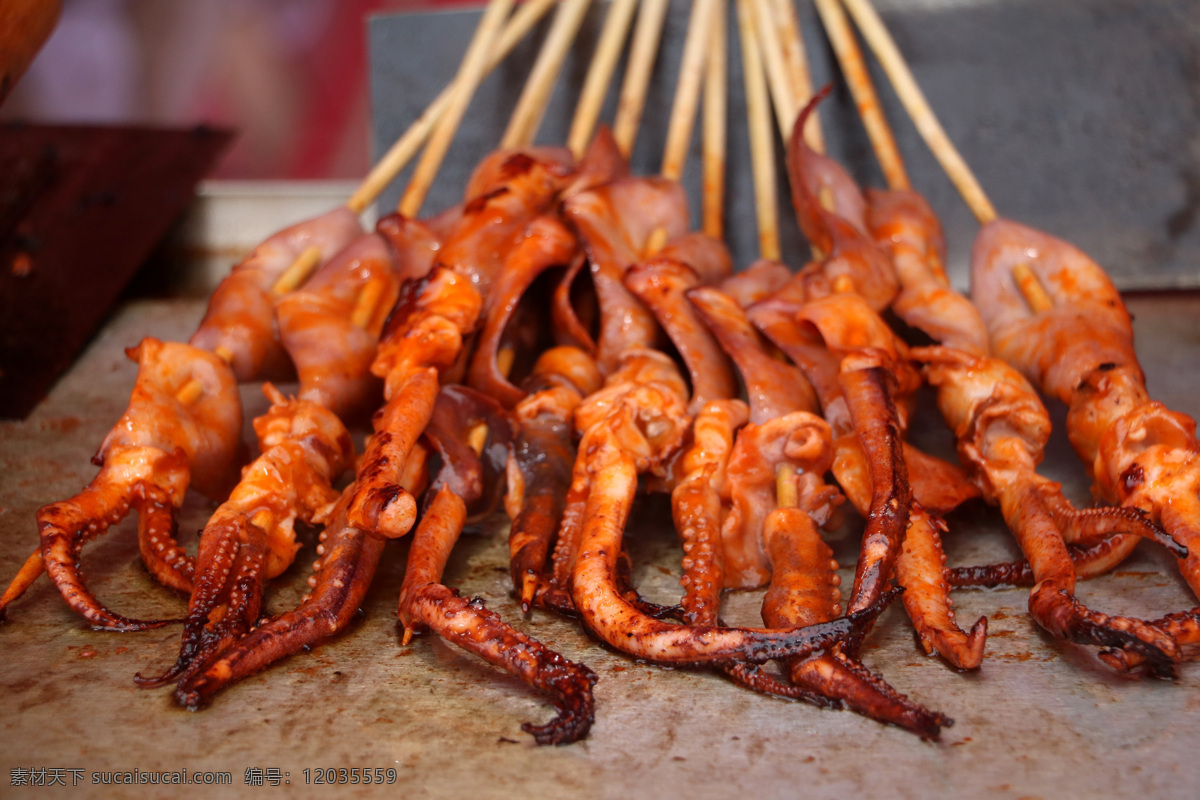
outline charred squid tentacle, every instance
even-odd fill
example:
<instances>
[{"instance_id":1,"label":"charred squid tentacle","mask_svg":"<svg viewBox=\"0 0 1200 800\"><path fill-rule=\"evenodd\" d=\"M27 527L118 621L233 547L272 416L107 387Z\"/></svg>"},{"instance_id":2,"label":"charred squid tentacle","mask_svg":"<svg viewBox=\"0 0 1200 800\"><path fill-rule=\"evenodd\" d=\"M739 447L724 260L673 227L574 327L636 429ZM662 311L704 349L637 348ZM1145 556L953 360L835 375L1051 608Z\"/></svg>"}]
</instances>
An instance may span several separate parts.
<instances>
[{"instance_id":1,"label":"charred squid tentacle","mask_svg":"<svg viewBox=\"0 0 1200 800\"><path fill-rule=\"evenodd\" d=\"M846 640L872 621L898 593L894 591L885 592L877 602L859 612L832 621L795 629L768 629L677 626L657 621L637 612L614 588L622 535L636 489L637 473L633 457L612 452L598 455L592 472L592 489L588 499L583 542L573 575L573 592L579 614L589 630L624 652L655 662L681 664L726 664L740 661L760 663L773 659L808 655Z\"/></svg>"},{"instance_id":2,"label":"charred squid tentacle","mask_svg":"<svg viewBox=\"0 0 1200 800\"><path fill-rule=\"evenodd\" d=\"M850 357L844 360L840 376L843 389L863 453L869 466L872 489L872 498L848 609L856 611L875 601L891 578L895 562L903 545L912 499L897 418L890 387L891 375L875 359Z\"/></svg>"},{"instance_id":3,"label":"charred squid tentacle","mask_svg":"<svg viewBox=\"0 0 1200 800\"><path fill-rule=\"evenodd\" d=\"M468 504L487 498L486 484L503 470L504 460L488 457L489 448L507 448L513 437L502 408L492 399L463 387L443 389L427 434L442 456L442 467L430 490L432 497L415 534L400 595L399 612L406 644L416 630L427 628L550 695L560 713L556 719L543 726L522 726L541 744L565 744L586 735L594 716L591 688L597 676L585 667L569 662L530 637L511 628L495 614L484 609L482 600L466 601L441 581L446 564L466 520ZM486 435L477 448L473 445L480 422L486 426Z\"/></svg>"},{"instance_id":4,"label":"charred squid tentacle","mask_svg":"<svg viewBox=\"0 0 1200 800\"><path fill-rule=\"evenodd\" d=\"M160 487L141 483L140 491L133 497L132 505L138 516L138 531L139 549L143 562L154 577L163 585L185 594L193 590L196 562L178 544L176 537L176 508L169 493Z\"/></svg>"},{"instance_id":5,"label":"charred squid tentacle","mask_svg":"<svg viewBox=\"0 0 1200 800\"><path fill-rule=\"evenodd\" d=\"M994 588L1002 586L1034 586L1033 570L1027 560L976 566L951 568L946 571L948 581L954 588L965 587ZM1128 557L1129 552L1139 543L1140 538L1131 534L1120 534L1101 541L1088 547L1067 546L1078 577L1085 579L1109 572Z\"/></svg>"},{"instance_id":6,"label":"charred squid tentacle","mask_svg":"<svg viewBox=\"0 0 1200 800\"><path fill-rule=\"evenodd\" d=\"M816 624L835 618L840 612L840 581L831 549L820 537L811 516L800 508L778 508L767 517L764 533L773 564L772 582L763 603L763 621L773 627ZM936 738L941 727L953 724L952 720L909 699L853 659L836 650L812 657L791 659L786 662L787 673L794 685L808 694L821 698L815 705L827 708L847 707L862 715L915 732L923 738Z\"/></svg>"},{"instance_id":7,"label":"charred squid tentacle","mask_svg":"<svg viewBox=\"0 0 1200 800\"><path fill-rule=\"evenodd\" d=\"M414 445L431 418L438 390L439 370L448 370L461 355L464 335L474 329L482 307L482 296L469 277L440 265L419 282L406 284L381 340L371 371L385 378L386 405L373 418L374 433L369 440L356 478L347 517L352 525L392 538L406 535L416 520L416 502L398 483ZM475 265L470 269L482 269L495 260L495 253Z\"/></svg>"},{"instance_id":8,"label":"charred squid tentacle","mask_svg":"<svg viewBox=\"0 0 1200 800\"><path fill-rule=\"evenodd\" d=\"M565 511L576 453L573 441L573 413L583 396L597 389L602 382L594 362L589 355L575 348L562 347L549 350L540 357L529 380L527 397L518 403L515 414L520 424L509 465L506 509L513 521L510 531L510 568L524 611L528 612L538 593L538 586L547 581L547 558Z\"/></svg>"},{"instance_id":9,"label":"charred squid tentacle","mask_svg":"<svg viewBox=\"0 0 1200 800\"><path fill-rule=\"evenodd\" d=\"M1196 648L1200 641L1200 606L1187 611L1176 612L1155 620L1151 624L1173 638L1182 647L1184 659L1193 659L1200 655L1200 648ZM1112 668L1121 671L1132 671L1146 663L1146 657L1130 648L1112 648L1101 651L1098 656Z\"/></svg>"},{"instance_id":10,"label":"charred squid tentacle","mask_svg":"<svg viewBox=\"0 0 1200 800\"><path fill-rule=\"evenodd\" d=\"M1162 526L1155 522L1142 510L1132 507L1109 507L1078 509L1070 504L1056 487L1054 491L1047 492L1045 498L1046 504L1067 543L1083 546L1088 546L1120 534L1139 536L1160 545L1177 558L1186 559L1189 553L1188 548L1173 538Z\"/></svg>"},{"instance_id":11,"label":"charred squid tentacle","mask_svg":"<svg viewBox=\"0 0 1200 800\"><path fill-rule=\"evenodd\" d=\"M594 703L591 690L597 676L587 667L573 663L504 623L497 614L484 609L482 599L465 600L454 590L441 584L441 576L466 515L465 502L443 485L426 511L414 535L400 601L400 616L407 642L415 630L428 628L449 641L520 678L528 684L550 696L559 713L554 720L537 727L526 722L522 727L540 744L566 744L585 737L594 719Z\"/></svg>"},{"instance_id":12,"label":"charred squid tentacle","mask_svg":"<svg viewBox=\"0 0 1200 800\"><path fill-rule=\"evenodd\" d=\"M438 390L437 370L431 367L414 373L400 390L376 416L375 433L369 440L360 465L348 514L350 523L363 529L381 532L390 537L402 536L410 530L416 518L416 501L399 485L399 479L415 442L429 422Z\"/></svg>"},{"instance_id":13,"label":"charred squid tentacle","mask_svg":"<svg viewBox=\"0 0 1200 800\"><path fill-rule=\"evenodd\" d=\"M721 593L725 585L724 547L722 542L723 502L727 500L726 469L736 430L748 422L749 410L744 402L737 400L717 400L705 405L693 422L693 444L682 460L683 476L672 492L672 514L684 553L682 585L685 591L682 601L685 622L714 624L718 617Z\"/></svg>"},{"instance_id":14,"label":"charred squid tentacle","mask_svg":"<svg viewBox=\"0 0 1200 800\"><path fill-rule=\"evenodd\" d=\"M861 715L911 731L924 739L936 739L942 728L953 726L954 720L914 702L857 661L841 654L804 661L793 666L790 672L791 679L799 685L819 686L821 692Z\"/></svg>"},{"instance_id":15,"label":"charred squid tentacle","mask_svg":"<svg viewBox=\"0 0 1200 800\"><path fill-rule=\"evenodd\" d=\"M311 524L322 521L339 496L331 486L353 462L353 447L348 432L334 413L316 402L287 398L268 382L263 391L272 402L271 410L253 421L262 455L244 470L243 477L226 502L219 507L202 533L197 568L197 575L177 661L173 667L157 679L139 679L143 685L158 685L187 675L195 663L203 663L247 633L260 618L265 582L281 574L293 561L299 546L295 541L294 523L297 518Z\"/></svg>"},{"instance_id":16,"label":"charred squid tentacle","mask_svg":"<svg viewBox=\"0 0 1200 800\"><path fill-rule=\"evenodd\" d=\"M311 592L297 608L270 620L239 639L230 647L201 663L179 683L172 696L179 705L195 710L208 704L215 693L266 668L277 661L306 647L312 647L335 635L349 624L358 610L376 570L386 539L351 526L345 517L350 491L349 487L335 508L321 537L325 552L318 561L316 573L310 580Z\"/></svg>"},{"instance_id":17,"label":"charred squid tentacle","mask_svg":"<svg viewBox=\"0 0 1200 800\"><path fill-rule=\"evenodd\" d=\"M534 419L523 424L514 447L514 458L523 477L523 498L510 530L510 571L524 611L528 612L536 594L539 583L545 579L547 559L564 511L566 491L570 483L570 466L573 462L570 422L556 419L546 420Z\"/></svg>"}]
</instances>

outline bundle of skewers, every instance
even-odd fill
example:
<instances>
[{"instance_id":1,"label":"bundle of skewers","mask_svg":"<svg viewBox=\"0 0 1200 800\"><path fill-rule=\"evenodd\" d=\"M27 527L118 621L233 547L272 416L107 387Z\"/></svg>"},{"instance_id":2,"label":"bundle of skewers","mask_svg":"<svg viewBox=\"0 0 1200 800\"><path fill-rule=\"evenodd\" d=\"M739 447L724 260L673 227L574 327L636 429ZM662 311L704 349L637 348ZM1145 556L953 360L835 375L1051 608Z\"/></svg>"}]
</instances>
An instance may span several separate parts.
<instances>
[{"instance_id":1,"label":"bundle of skewers","mask_svg":"<svg viewBox=\"0 0 1200 800\"><path fill-rule=\"evenodd\" d=\"M948 140L868 0L815 0L820 15L889 185L864 192L823 151L823 139L794 7L781 0L735 0L752 155L760 260L735 273L723 232L728 3L697 0L691 12L660 175L631 175L629 166L668 2L615 0L609 5L565 148L532 146L559 70L588 10L588 0L491 0L453 82L385 156L347 205L272 235L233 270L213 294L203 321L187 344L145 339L127 352L139 367L129 406L94 458L100 473L77 495L39 510L40 543L0 600L2 614L44 571L69 605L97 630L136 631L182 623L176 663L136 681L148 687L172 685L175 702L191 709L285 657L341 634L358 610L389 540L412 535L398 609L404 646L428 630L542 690L558 711L548 723L523 727L543 745L586 737L594 716L593 671L562 656L446 583L446 565L464 526L504 510L509 518L512 588L526 614L565 614L612 648L648 662L712 669L756 692L859 713L933 739L951 719L896 690L859 659L876 617L899 597L925 651L964 671L984 664L988 621L958 627L951 588L1028 584L1032 619L1058 640L1092 646L1111 669L1172 677L1200 639L1200 616L1189 610L1146 621L1086 607L1075 595L1076 581L1113 569L1145 538L1172 553L1192 590L1200 594L1200 452L1193 421L1150 399L1132 344L1129 314L1103 271L1074 246L998 216ZM873 86L851 20L876 54L905 106L983 226L972 253L972 300L950 287L938 219L910 183ZM555 17L498 149L478 166L457 206L422 217L424 199L479 83L553 7ZM83 546L133 511L144 565L161 584L191 596L184 620L137 620L110 611L89 589L79 568ZM623 536L638 494L667 494L682 551L683 597L671 607L640 596ZM949 569L941 544L947 513L978 498L998 506L1025 560ZM1078 509L1037 469L1051 430L1038 390L1068 405L1067 431L1102 505ZM321 528L308 593L293 611L263 616L265 586L297 558L296 521ZM780 262L774 130L784 137L793 207L813 257L797 270ZM905 439L925 383L957 441L958 465L923 452ZM843 591L827 537L852 509L866 521L852 584ZM219 503L191 556L175 540L175 518L190 487ZM422 153L397 210L364 233L357 217L416 154ZM239 383L261 381L271 409L253 421L259 456L244 467ZM681 179L702 107L702 229L693 231ZM720 619L723 592L763 588L762 627L730 627ZM597 121L627 37L630 51L612 132ZM351 431L369 422L371 432L356 458ZM299 390L288 397L273 384L296 376Z\"/></svg>"}]
</instances>

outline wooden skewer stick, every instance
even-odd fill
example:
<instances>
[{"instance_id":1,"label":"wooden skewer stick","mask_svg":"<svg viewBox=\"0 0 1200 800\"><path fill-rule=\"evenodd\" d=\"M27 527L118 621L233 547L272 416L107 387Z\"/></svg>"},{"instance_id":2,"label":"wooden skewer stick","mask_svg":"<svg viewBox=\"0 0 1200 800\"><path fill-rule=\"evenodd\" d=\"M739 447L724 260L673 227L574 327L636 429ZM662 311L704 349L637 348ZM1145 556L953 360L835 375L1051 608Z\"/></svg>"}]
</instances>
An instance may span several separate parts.
<instances>
[{"instance_id":1,"label":"wooden skewer stick","mask_svg":"<svg viewBox=\"0 0 1200 800\"><path fill-rule=\"evenodd\" d=\"M482 79L487 60L501 26L512 8L513 0L491 0L484 12L455 79L455 87L449 104L430 135L429 141L416 168L399 206L400 214L410 218L417 218L425 198L477 87Z\"/></svg>"},{"instance_id":2,"label":"wooden skewer stick","mask_svg":"<svg viewBox=\"0 0 1200 800\"><path fill-rule=\"evenodd\" d=\"M794 508L798 506L799 501L796 483L797 470L794 465L786 462L777 466L776 487L776 507L781 508Z\"/></svg>"},{"instance_id":3,"label":"wooden skewer stick","mask_svg":"<svg viewBox=\"0 0 1200 800\"><path fill-rule=\"evenodd\" d=\"M647 259L656 255L666 245L668 233L666 228L658 227L652 231L642 252L642 257Z\"/></svg>"},{"instance_id":4,"label":"wooden skewer stick","mask_svg":"<svg viewBox=\"0 0 1200 800\"><path fill-rule=\"evenodd\" d=\"M754 0L736 0L743 65L748 122L755 193L755 200L760 256L765 259L776 260L780 258L778 211L776 200L774 144L772 134L768 93L755 24Z\"/></svg>"},{"instance_id":5,"label":"wooden skewer stick","mask_svg":"<svg viewBox=\"0 0 1200 800\"><path fill-rule=\"evenodd\" d=\"M303 283L316 268L322 257L322 252L319 247L311 246L304 249L291 265L283 272L273 285L271 291L275 296L281 296L293 290Z\"/></svg>"},{"instance_id":6,"label":"wooden skewer stick","mask_svg":"<svg viewBox=\"0 0 1200 800\"><path fill-rule=\"evenodd\" d=\"M586 14L590 0L562 0L550 30L518 100L500 144L500 148L511 148L531 145L535 139L563 62L576 36Z\"/></svg>"},{"instance_id":7,"label":"wooden skewer stick","mask_svg":"<svg viewBox=\"0 0 1200 800\"><path fill-rule=\"evenodd\" d=\"M456 83L452 82L430 104L376 164L346 203L346 207L360 215L382 192L417 153L450 103ZM527 0L513 15L505 27L485 69L485 75L493 70L515 47L554 4L556 0ZM318 266L322 255L318 248L305 249L272 287L273 294L283 295L301 285Z\"/></svg>"},{"instance_id":8,"label":"wooden skewer stick","mask_svg":"<svg viewBox=\"0 0 1200 800\"><path fill-rule=\"evenodd\" d=\"M384 288L384 280L372 279L363 285L360 289L351 314L351 324L359 328L368 329L376 313Z\"/></svg>"},{"instance_id":9,"label":"wooden skewer stick","mask_svg":"<svg viewBox=\"0 0 1200 800\"><path fill-rule=\"evenodd\" d=\"M643 0L638 17L614 123L614 138L622 154L628 158L632 152L644 108L647 91L658 49L669 0Z\"/></svg>"},{"instance_id":10,"label":"wooden skewer stick","mask_svg":"<svg viewBox=\"0 0 1200 800\"><path fill-rule=\"evenodd\" d=\"M702 226L705 233L717 239L724 239L724 205L727 139L726 135L728 86L728 38L727 23L728 9L726 0L718 0L710 39L709 56L705 78L703 108L703 169Z\"/></svg>"},{"instance_id":11,"label":"wooden skewer stick","mask_svg":"<svg viewBox=\"0 0 1200 800\"><path fill-rule=\"evenodd\" d=\"M799 22L793 0L773 0L773 6L775 24L780 33L785 67L795 91L797 100L797 113L810 100L814 93L814 88ZM809 117L804 133L806 141L813 150L819 153L826 152L818 114L814 111ZM791 133L790 127L786 139Z\"/></svg>"},{"instance_id":12,"label":"wooden skewer stick","mask_svg":"<svg viewBox=\"0 0 1200 800\"><path fill-rule=\"evenodd\" d=\"M626 40L636 7L636 0L613 0L607 13L600 37L579 97L567 142L568 147L577 159L582 157L591 141L617 62Z\"/></svg>"},{"instance_id":13,"label":"wooden skewer stick","mask_svg":"<svg viewBox=\"0 0 1200 800\"><path fill-rule=\"evenodd\" d=\"M1018 289L1032 310L1037 313L1049 310L1053 307L1054 302L1037 276L1026 262L1020 262L1010 271Z\"/></svg>"},{"instance_id":14,"label":"wooden skewer stick","mask_svg":"<svg viewBox=\"0 0 1200 800\"><path fill-rule=\"evenodd\" d=\"M489 429L486 423L477 423L469 429L467 436L467 441L468 445L477 456L481 455L489 433Z\"/></svg>"},{"instance_id":15,"label":"wooden skewer stick","mask_svg":"<svg viewBox=\"0 0 1200 800\"><path fill-rule=\"evenodd\" d=\"M898 96L924 139L980 224L986 224L996 218L996 211L971 171L946 134L882 21L869 0L842 0L853 19L882 66Z\"/></svg>"},{"instance_id":16,"label":"wooden skewer stick","mask_svg":"<svg viewBox=\"0 0 1200 800\"><path fill-rule=\"evenodd\" d=\"M790 139L792 128L803 104L812 96L812 86L806 63L803 59L803 46L800 42L798 22L794 30L795 42L789 45L783 41L788 37L787 11L781 12L776 8L774 0L754 0L755 24L777 122L782 137L786 142ZM810 147L818 152L824 153L824 144L819 125L806 123L805 138ZM799 51L801 60L795 64L795 56L789 57Z\"/></svg>"},{"instance_id":17,"label":"wooden skewer stick","mask_svg":"<svg viewBox=\"0 0 1200 800\"><path fill-rule=\"evenodd\" d=\"M696 0L692 6L671 115L669 121L661 173L665 178L678 181L682 176L690 145L704 77L708 46L717 4L715 0Z\"/></svg>"},{"instance_id":18,"label":"wooden skewer stick","mask_svg":"<svg viewBox=\"0 0 1200 800\"><path fill-rule=\"evenodd\" d=\"M516 353L513 347L509 345L505 345L500 348L497 354L497 367L501 375L507 378L509 376L514 365Z\"/></svg>"},{"instance_id":19,"label":"wooden skewer stick","mask_svg":"<svg viewBox=\"0 0 1200 800\"><path fill-rule=\"evenodd\" d=\"M789 140L792 128L799 110L797 94L799 89L789 78L783 59L782 48L772 14L771 0L755 0L752 4L758 47L764 66L769 90L781 136L785 142Z\"/></svg>"},{"instance_id":20,"label":"wooden skewer stick","mask_svg":"<svg viewBox=\"0 0 1200 800\"><path fill-rule=\"evenodd\" d=\"M182 386L176 393L176 398L182 405L187 406L196 402L204 394L204 388L202 382L198 379L192 379Z\"/></svg>"},{"instance_id":21,"label":"wooden skewer stick","mask_svg":"<svg viewBox=\"0 0 1200 800\"><path fill-rule=\"evenodd\" d=\"M198 400L204 393L203 383L198 379L193 378L181 387L176 393L176 399L183 405L190 405ZM213 353L227 363L233 363L233 353L222 344L214 349Z\"/></svg>"},{"instance_id":22,"label":"wooden skewer stick","mask_svg":"<svg viewBox=\"0 0 1200 800\"><path fill-rule=\"evenodd\" d=\"M374 201L416 154L450 103L456 83L451 83L439 94L378 162L345 205L356 213L360 213ZM556 0L526 0L514 14L505 27L485 69L485 75L498 66L554 4Z\"/></svg>"},{"instance_id":23,"label":"wooden skewer stick","mask_svg":"<svg viewBox=\"0 0 1200 800\"><path fill-rule=\"evenodd\" d=\"M883 112L862 52L848 18L838 0L814 0L841 69L855 99L857 108L888 185L891 190L910 190L911 184L891 128Z\"/></svg>"},{"instance_id":24,"label":"wooden skewer stick","mask_svg":"<svg viewBox=\"0 0 1200 800\"><path fill-rule=\"evenodd\" d=\"M717 6L716 0L697 0L692 6L669 123L660 175L671 180L679 180L682 176L690 146L706 70L707 50ZM656 228L651 234L643 250L643 257L653 257L667 242L666 228Z\"/></svg>"}]
</instances>

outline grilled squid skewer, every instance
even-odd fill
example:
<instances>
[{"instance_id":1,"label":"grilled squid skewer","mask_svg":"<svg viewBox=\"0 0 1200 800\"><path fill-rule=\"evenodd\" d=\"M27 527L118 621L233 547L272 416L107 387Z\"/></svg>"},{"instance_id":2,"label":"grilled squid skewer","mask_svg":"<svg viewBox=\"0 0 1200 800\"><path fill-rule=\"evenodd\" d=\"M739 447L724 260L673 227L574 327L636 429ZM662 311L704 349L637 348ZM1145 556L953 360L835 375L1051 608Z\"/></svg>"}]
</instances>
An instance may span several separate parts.
<instances>
[{"instance_id":1,"label":"grilled squid skewer","mask_svg":"<svg viewBox=\"0 0 1200 800\"><path fill-rule=\"evenodd\" d=\"M353 447L346 429L332 412L313 401L289 400L268 383L263 390L273 404L269 412L254 421L262 455L248 466L229 499L217 509L201 536L195 583L184 628L183 641L177 663L159 678L138 681L144 685L156 686L187 675L189 668L226 648L258 622L265 581L280 575L293 561L299 546L295 541L294 522L298 518L309 524L323 523L339 494L330 486L353 462Z\"/></svg>"},{"instance_id":2,"label":"grilled squid skewer","mask_svg":"<svg viewBox=\"0 0 1200 800\"><path fill-rule=\"evenodd\" d=\"M242 414L234 374L225 360L194 347L147 338L126 354L140 365L128 408L103 442L94 460L102 469L78 496L44 506L38 513L41 542L40 555L46 571L69 605L95 627L114 630L138 630L165 624L161 621L132 620L108 610L86 587L79 563L83 545L123 518L133 507L139 514L139 547L149 571L164 585L190 593L195 563L176 544L174 519L190 483L210 497L221 497L227 489L239 454ZM5 594L0 612L38 576L28 564Z\"/></svg>"},{"instance_id":3,"label":"grilled squid skewer","mask_svg":"<svg viewBox=\"0 0 1200 800\"><path fill-rule=\"evenodd\" d=\"M516 630L483 606L481 598L465 600L456 590L445 585L443 574L449 555L462 530L469 508L487 495L488 478L496 479L505 464L503 458L482 462L468 443L473 431L482 423L488 430L482 452L489 448L507 452L512 434L501 407L492 400L465 388L446 388L439 397L437 410L426 434L441 453L443 466L430 488L428 505L414 534L399 602L399 615L407 644L415 632L426 629L516 676L551 697L559 713L551 722L537 726L527 723L522 727L540 744L566 744L585 737L595 715L592 688L597 676L585 666L573 663L526 634Z\"/></svg>"},{"instance_id":4,"label":"grilled squid skewer","mask_svg":"<svg viewBox=\"0 0 1200 800\"><path fill-rule=\"evenodd\" d=\"M588 629L618 649L655 662L687 664L721 664L741 661L758 663L777 658L806 655L829 647L858 632L895 596L889 593L864 612L804 628L782 630L675 625L650 618L624 599L616 584L621 541L636 490L638 472L663 469L665 460L679 449L688 420L685 409L685 386L670 360L655 351L635 350L625 355L621 369L609 376L606 387L587 400L576 412L576 423L585 433L579 449L589 482L577 556L574 565L571 588L577 610Z\"/></svg>"},{"instance_id":5,"label":"grilled squid skewer","mask_svg":"<svg viewBox=\"0 0 1200 800\"><path fill-rule=\"evenodd\" d=\"M1089 525L1094 515L1055 513L1066 505L1059 486L1038 476L1034 471L1049 435L1049 417L1032 388L1017 372L999 360L974 357L946 348L921 348L913 354L927 363L929 380L939 388L939 408L955 429L960 453L986 497L999 502L1007 524L1029 560L1036 582L1030 600L1030 612L1042 627L1055 636L1077 642L1128 647L1150 661L1156 671L1170 675L1181 655L1174 639L1154 626L1136 619L1106 615L1086 609L1074 596L1076 574L1061 532L1072 524ZM1145 519L1132 520L1115 508L1106 512L1133 523L1142 534L1162 541L1163 537Z\"/></svg>"}]
</instances>

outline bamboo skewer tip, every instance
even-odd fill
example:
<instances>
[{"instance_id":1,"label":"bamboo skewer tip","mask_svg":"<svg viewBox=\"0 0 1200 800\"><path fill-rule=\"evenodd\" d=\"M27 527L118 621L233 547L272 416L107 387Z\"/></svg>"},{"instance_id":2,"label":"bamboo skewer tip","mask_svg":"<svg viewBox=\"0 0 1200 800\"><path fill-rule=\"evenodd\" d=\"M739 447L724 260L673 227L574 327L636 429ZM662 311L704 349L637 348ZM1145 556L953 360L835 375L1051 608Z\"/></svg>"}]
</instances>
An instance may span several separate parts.
<instances>
[{"instance_id":1,"label":"bamboo skewer tip","mask_svg":"<svg viewBox=\"0 0 1200 800\"><path fill-rule=\"evenodd\" d=\"M197 402L204 393L204 384L198 379L192 379L186 383L176 392L175 396L179 403L185 406L189 406Z\"/></svg>"},{"instance_id":2,"label":"bamboo skewer tip","mask_svg":"<svg viewBox=\"0 0 1200 800\"><path fill-rule=\"evenodd\" d=\"M667 131L661 174L668 179L677 180L682 177L691 141L706 69L707 52L718 4L713 0L697 0L692 5L677 84Z\"/></svg>"},{"instance_id":3,"label":"bamboo skewer tip","mask_svg":"<svg viewBox=\"0 0 1200 800\"><path fill-rule=\"evenodd\" d=\"M710 37L710 54L706 68L703 103L703 136L702 147L703 169L702 226L705 233L719 239L724 238L724 200L726 180L728 91L728 39L727 22L728 10L726 0L718 0Z\"/></svg>"},{"instance_id":4,"label":"bamboo skewer tip","mask_svg":"<svg viewBox=\"0 0 1200 800\"><path fill-rule=\"evenodd\" d=\"M911 183L891 127L885 115L864 57L848 17L839 0L813 0L839 65L854 98L859 116L862 121L888 186L893 190L910 190Z\"/></svg>"},{"instance_id":5,"label":"bamboo skewer tip","mask_svg":"<svg viewBox=\"0 0 1200 800\"><path fill-rule=\"evenodd\" d=\"M367 329L375 317L384 288L384 281L377 279L372 279L365 283L360 289L351 314L351 324L357 328Z\"/></svg>"},{"instance_id":6,"label":"bamboo skewer tip","mask_svg":"<svg viewBox=\"0 0 1200 800\"><path fill-rule=\"evenodd\" d=\"M794 508L798 506L799 502L796 480L797 472L795 466L789 463L783 463L778 466L776 476L776 504L778 508Z\"/></svg>"}]
</instances>

